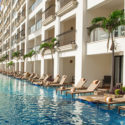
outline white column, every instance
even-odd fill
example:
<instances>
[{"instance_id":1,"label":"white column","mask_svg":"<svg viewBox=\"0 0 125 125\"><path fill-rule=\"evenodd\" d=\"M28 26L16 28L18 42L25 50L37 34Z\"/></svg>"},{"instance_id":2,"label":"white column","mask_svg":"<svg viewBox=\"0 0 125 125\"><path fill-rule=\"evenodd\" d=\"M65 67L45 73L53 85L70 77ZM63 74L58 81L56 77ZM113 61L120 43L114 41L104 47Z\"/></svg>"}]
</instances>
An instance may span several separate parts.
<instances>
[{"instance_id":1,"label":"white column","mask_svg":"<svg viewBox=\"0 0 125 125\"><path fill-rule=\"evenodd\" d=\"M123 86L125 86L125 52L124 50L123 61Z\"/></svg>"},{"instance_id":2,"label":"white column","mask_svg":"<svg viewBox=\"0 0 125 125\"><path fill-rule=\"evenodd\" d=\"M28 5L29 1L30 0L26 0L26 21L25 25L26 23L25 28L25 46L24 50L25 48L25 53L24 54L28 53L27 52L27 48L28 38L28 31L29 33L28 26L28 19L29 13L28 15L29 10L28 12L29 6L28 7L29 3ZM24 64L24 72L28 71L27 70L27 61L25 61Z\"/></svg>"},{"instance_id":3,"label":"white column","mask_svg":"<svg viewBox=\"0 0 125 125\"><path fill-rule=\"evenodd\" d=\"M76 17L76 43L78 46L75 58L75 84L79 81L81 77L83 77L84 64L83 60L85 56L85 45L86 39L85 41L86 37L85 39L85 33L86 31L84 25L85 25L85 21L86 17L85 18L86 5L85 1L81 0L78 0L78 4L79 3L77 8Z\"/></svg>"},{"instance_id":4,"label":"white column","mask_svg":"<svg viewBox=\"0 0 125 125\"><path fill-rule=\"evenodd\" d=\"M59 54L56 50L54 57L54 76L55 78L57 74L59 74L60 69L59 68L60 66L59 65L60 63ZM55 38L57 38L57 35L61 34L60 33L60 17L56 17L55 26ZM57 0L55 2L56 7L55 5L56 8L55 9L56 13L59 9L59 1Z\"/></svg>"}]
</instances>

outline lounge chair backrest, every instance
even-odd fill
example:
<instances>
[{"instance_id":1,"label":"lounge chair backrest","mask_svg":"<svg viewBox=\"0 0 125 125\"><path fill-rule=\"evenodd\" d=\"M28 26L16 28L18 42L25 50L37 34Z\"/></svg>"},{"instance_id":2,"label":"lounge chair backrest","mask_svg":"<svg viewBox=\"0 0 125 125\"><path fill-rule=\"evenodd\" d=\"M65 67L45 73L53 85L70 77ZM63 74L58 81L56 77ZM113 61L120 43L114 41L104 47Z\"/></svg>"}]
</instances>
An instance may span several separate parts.
<instances>
[{"instance_id":1,"label":"lounge chair backrest","mask_svg":"<svg viewBox=\"0 0 125 125\"><path fill-rule=\"evenodd\" d=\"M73 86L76 88L82 88L86 82L86 79L85 78L81 78L79 82Z\"/></svg>"},{"instance_id":2,"label":"lounge chair backrest","mask_svg":"<svg viewBox=\"0 0 125 125\"><path fill-rule=\"evenodd\" d=\"M26 77L30 74L27 72L26 72L24 73L24 77Z\"/></svg>"},{"instance_id":3,"label":"lounge chair backrest","mask_svg":"<svg viewBox=\"0 0 125 125\"><path fill-rule=\"evenodd\" d=\"M32 78L35 74L33 73L28 77Z\"/></svg>"},{"instance_id":4,"label":"lounge chair backrest","mask_svg":"<svg viewBox=\"0 0 125 125\"><path fill-rule=\"evenodd\" d=\"M61 79L59 84L63 85L67 77L66 75L63 75Z\"/></svg>"},{"instance_id":5,"label":"lounge chair backrest","mask_svg":"<svg viewBox=\"0 0 125 125\"><path fill-rule=\"evenodd\" d=\"M52 82L57 83L60 77L61 76L57 75L54 80L54 81Z\"/></svg>"},{"instance_id":6,"label":"lounge chair backrest","mask_svg":"<svg viewBox=\"0 0 125 125\"><path fill-rule=\"evenodd\" d=\"M99 86L100 82L101 81L95 80L89 85L89 88L88 86L87 91L95 91L95 89Z\"/></svg>"},{"instance_id":7,"label":"lounge chair backrest","mask_svg":"<svg viewBox=\"0 0 125 125\"><path fill-rule=\"evenodd\" d=\"M43 81L44 82L48 81L46 80L51 76L48 75L47 74Z\"/></svg>"},{"instance_id":8,"label":"lounge chair backrest","mask_svg":"<svg viewBox=\"0 0 125 125\"><path fill-rule=\"evenodd\" d=\"M40 80L43 80L46 76L44 73L40 78Z\"/></svg>"},{"instance_id":9,"label":"lounge chair backrest","mask_svg":"<svg viewBox=\"0 0 125 125\"><path fill-rule=\"evenodd\" d=\"M37 75L36 73L33 78L35 79L39 77L38 73Z\"/></svg>"}]
</instances>

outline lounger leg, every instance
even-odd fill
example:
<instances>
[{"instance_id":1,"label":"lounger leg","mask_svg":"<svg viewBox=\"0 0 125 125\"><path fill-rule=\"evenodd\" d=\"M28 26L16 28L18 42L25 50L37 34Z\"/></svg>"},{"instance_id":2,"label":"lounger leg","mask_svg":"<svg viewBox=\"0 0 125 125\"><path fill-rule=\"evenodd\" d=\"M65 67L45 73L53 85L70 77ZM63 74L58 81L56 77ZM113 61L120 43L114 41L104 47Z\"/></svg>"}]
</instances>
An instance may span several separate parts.
<instances>
[{"instance_id":1,"label":"lounger leg","mask_svg":"<svg viewBox=\"0 0 125 125\"><path fill-rule=\"evenodd\" d=\"M120 108L118 108L118 112L120 115Z\"/></svg>"},{"instance_id":2,"label":"lounger leg","mask_svg":"<svg viewBox=\"0 0 125 125\"><path fill-rule=\"evenodd\" d=\"M110 110L110 104L108 104L108 110Z\"/></svg>"}]
</instances>

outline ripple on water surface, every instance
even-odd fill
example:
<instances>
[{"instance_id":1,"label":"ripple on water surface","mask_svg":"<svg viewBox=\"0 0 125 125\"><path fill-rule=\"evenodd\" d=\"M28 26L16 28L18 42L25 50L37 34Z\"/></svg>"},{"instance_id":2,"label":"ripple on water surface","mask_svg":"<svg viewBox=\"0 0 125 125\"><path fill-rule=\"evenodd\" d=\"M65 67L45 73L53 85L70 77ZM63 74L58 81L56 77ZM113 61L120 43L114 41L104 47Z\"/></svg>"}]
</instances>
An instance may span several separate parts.
<instances>
[{"instance_id":1,"label":"ripple on water surface","mask_svg":"<svg viewBox=\"0 0 125 125\"><path fill-rule=\"evenodd\" d=\"M72 99L70 95L69 94L66 98L65 94L61 95L60 94L60 93L56 94L56 92L54 88L45 88L37 86L35 86L28 82L19 80L9 77L1 75L0 76L0 124L3 125L44 125L42 124L49 125L125 125L125 112L123 111L122 111L120 116L117 112L117 109L111 110L110 111L106 110L104 106L100 106L98 107L94 104L81 101L76 99Z\"/></svg>"}]
</instances>

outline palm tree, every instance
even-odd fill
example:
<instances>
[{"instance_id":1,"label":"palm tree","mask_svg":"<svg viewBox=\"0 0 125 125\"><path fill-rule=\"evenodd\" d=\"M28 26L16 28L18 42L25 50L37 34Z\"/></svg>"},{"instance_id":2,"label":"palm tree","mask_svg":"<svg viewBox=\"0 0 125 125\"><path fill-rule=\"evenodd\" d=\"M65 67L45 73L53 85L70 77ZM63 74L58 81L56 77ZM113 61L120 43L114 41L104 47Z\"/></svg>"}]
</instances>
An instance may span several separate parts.
<instances>
[{"instance_id":1,"label":"palm tree","mask_svg":"<svg viewBox=\"0 0 125 125\"><path fill-rule=\"evenodd\" d=\"M53 59L54 61L53 55L56 50L57 50L56 47L58 46L58 42L56 38L51 39L49 42L42 43L40 46L39 50L43 51L41 53L43 57L44 57L46 50L50 50L52 59L52 72L53 70Z\"/></svg>"},{"instance_id":2,"label":"palm tree","mask_svg":"<svg viewBox=\"0 0 125 125\"><path fill-rule=\"evenodd\" d=\"M11 67L13 68L14 64L13 60L12 62L11 60L8 64L7 62L7 66L8 68ZM12 70L13 70L13 69L12 68Z\"/></svg>"},{"instance_id":3,"label":"palm tree","mask_svg":"<svg viewBox=\"0 0 125 125\"><path fill-rule=\"evenodd\" d=\"M112 75L111 79L110 92L113 92L113 87L115 83L115 56L114 58L115 51L115 47L114 34L113 34L114 32L119 26L124 25L125 25L124 12L124 10L117 10L113 11L108 17L97 17L92 20L92 24L89 28L88 26L89 36L90 34L93 30L97 28L101 28L108 33L108 37L107 48L108 51L109 47L109 42L111 38L111 46L110 50L112 51Z\"/></svg>"}]
</instances>

